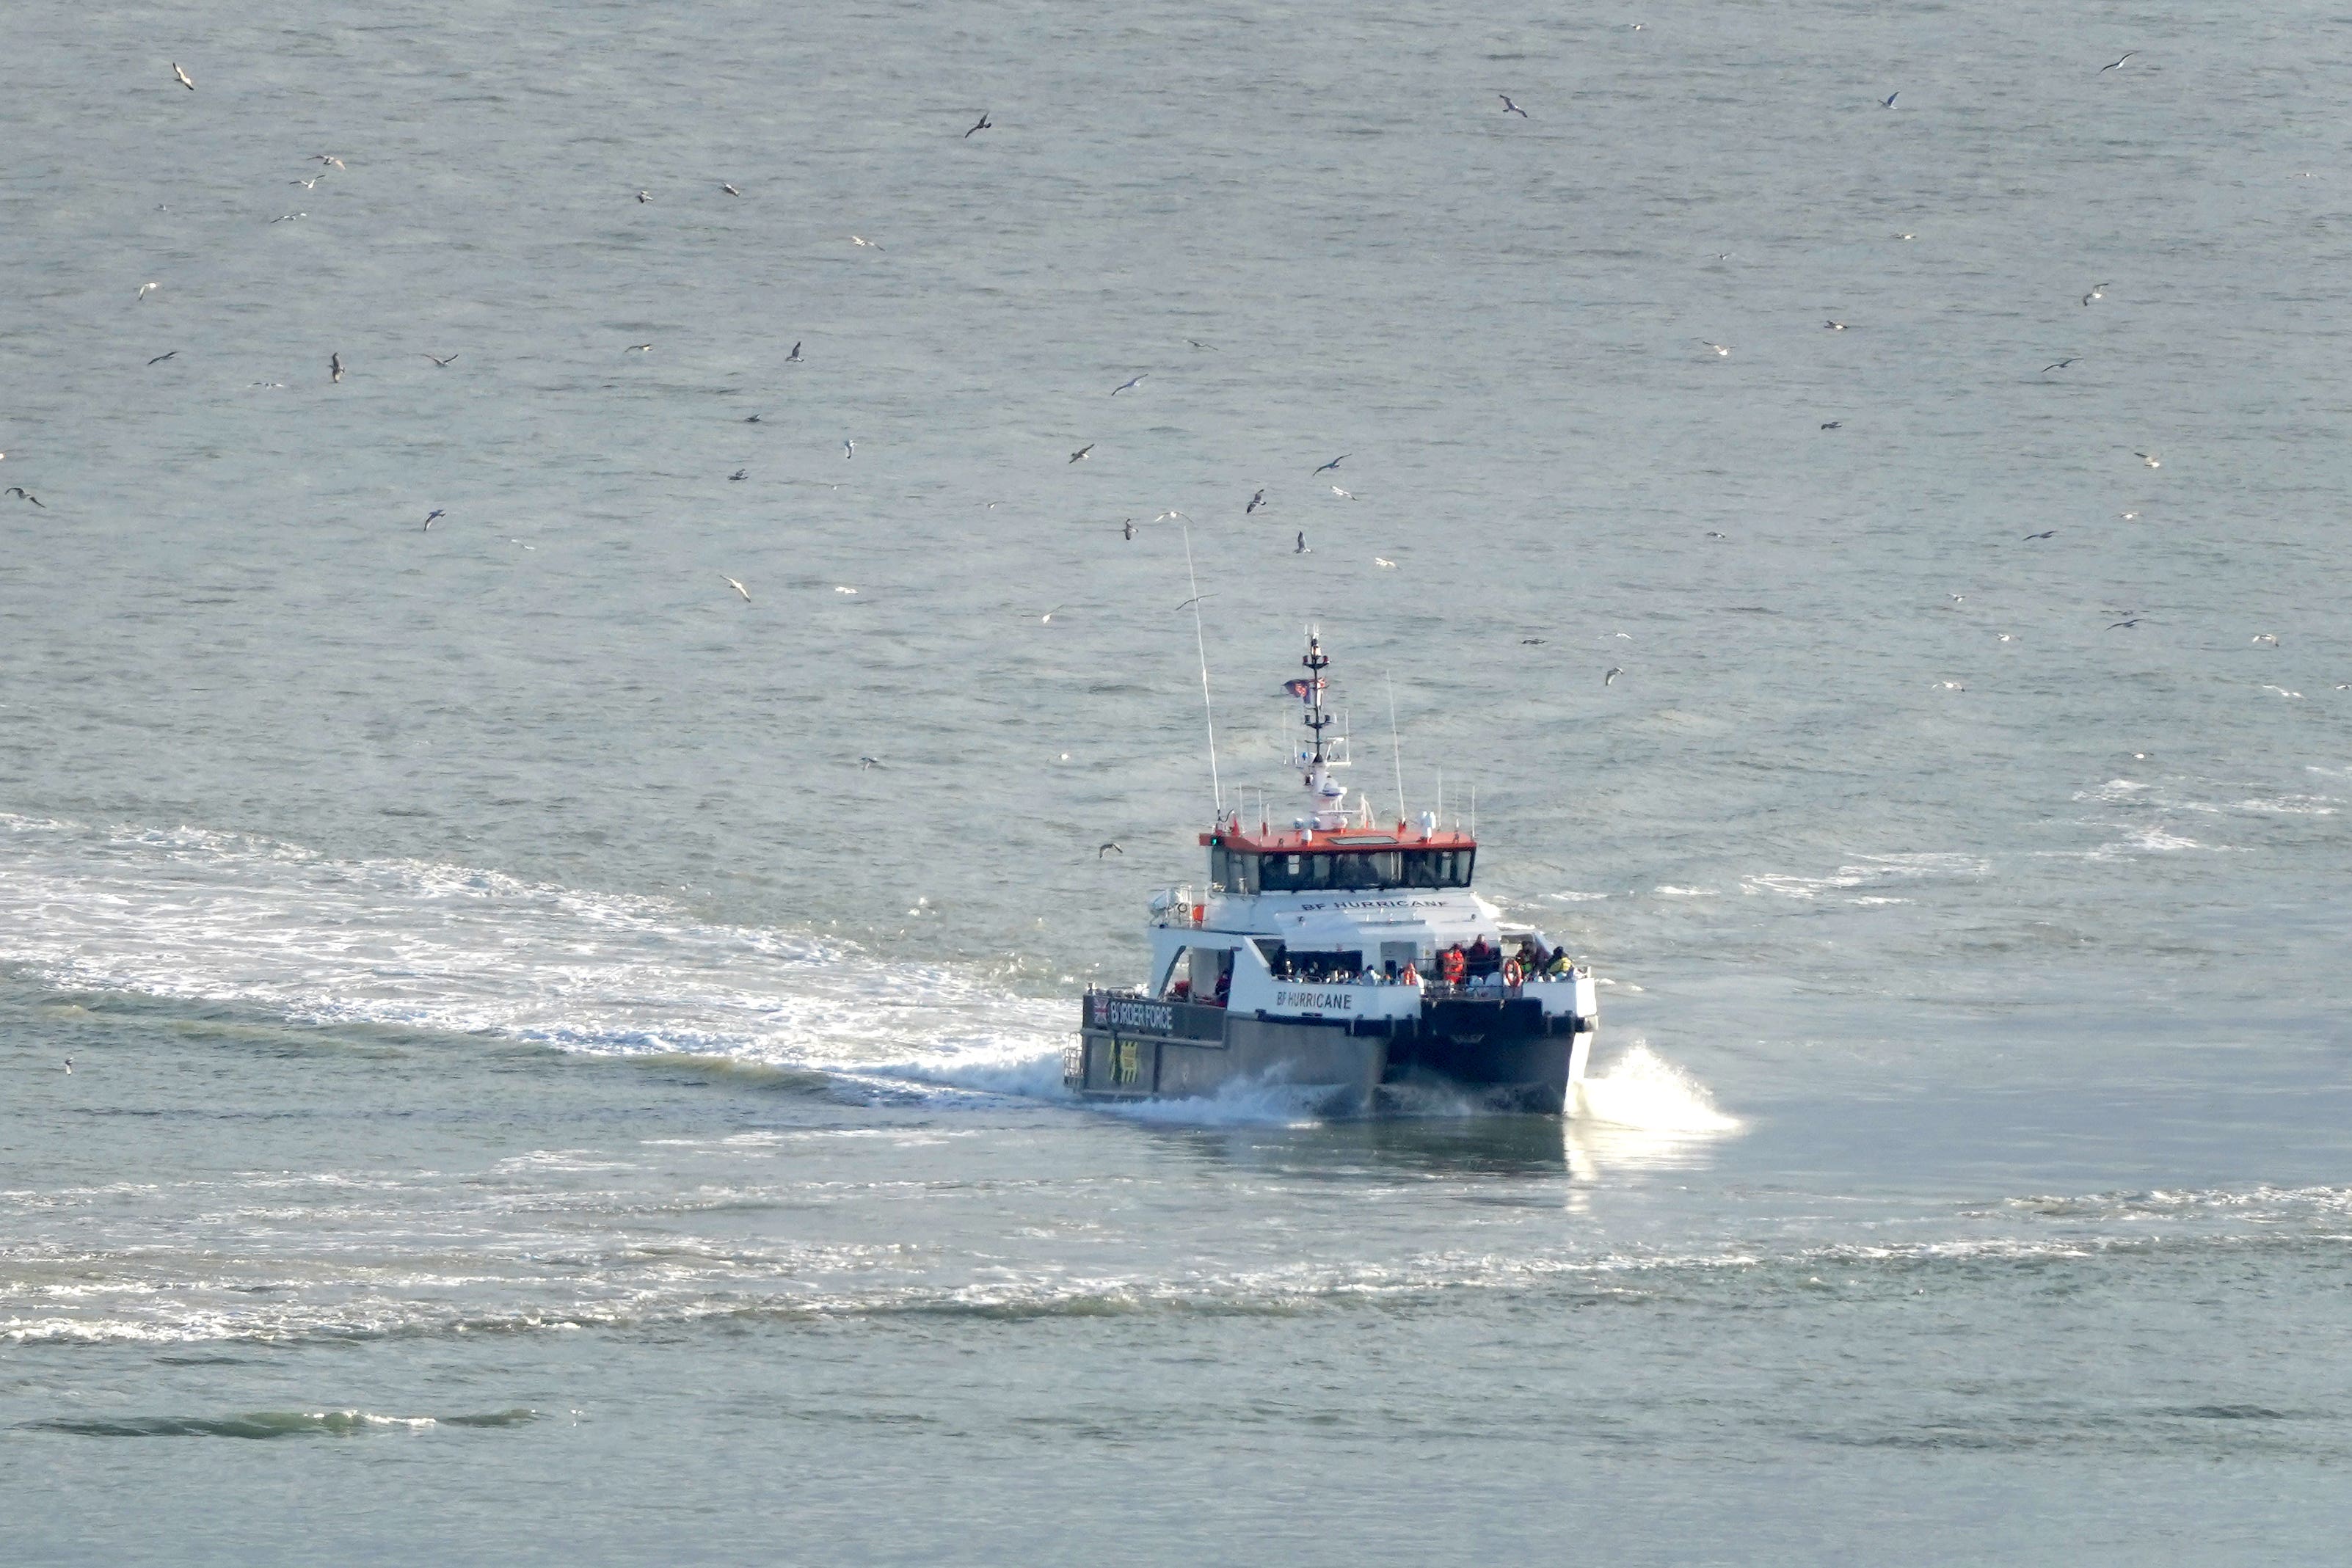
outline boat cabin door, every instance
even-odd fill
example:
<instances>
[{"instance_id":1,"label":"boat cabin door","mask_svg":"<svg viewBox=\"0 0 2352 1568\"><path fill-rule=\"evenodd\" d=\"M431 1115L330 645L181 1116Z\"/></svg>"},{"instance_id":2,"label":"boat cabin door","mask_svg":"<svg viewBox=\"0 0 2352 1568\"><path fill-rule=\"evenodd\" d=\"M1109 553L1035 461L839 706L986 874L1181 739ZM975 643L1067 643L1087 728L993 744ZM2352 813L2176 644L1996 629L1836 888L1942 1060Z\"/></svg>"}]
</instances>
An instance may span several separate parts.
<instances>
[{"instance_id":1,"label":"boat cabin door","mask_svg":"<svg viewBox=\"0 0 2352 1568\"><path fill-rule=\"evenodd\" d=\"M1194 946L1188 949L1188 977L1191 981L1191 998L1200 1003L1222 998L1230 984L1233 955L1229 949Z\"/></svg>"},{"instance_id":2,"label":"boat cabin door","mask_svg":"<svg viewBox=\"0 0 2352 1568\"><path fill-rule=\"evenodd\" d=\"M1380 963L1382 972L1400 971L1418 962L1419 944L1410 941L1383 941L1380 947Z\"/></svg>"}]
</instances>

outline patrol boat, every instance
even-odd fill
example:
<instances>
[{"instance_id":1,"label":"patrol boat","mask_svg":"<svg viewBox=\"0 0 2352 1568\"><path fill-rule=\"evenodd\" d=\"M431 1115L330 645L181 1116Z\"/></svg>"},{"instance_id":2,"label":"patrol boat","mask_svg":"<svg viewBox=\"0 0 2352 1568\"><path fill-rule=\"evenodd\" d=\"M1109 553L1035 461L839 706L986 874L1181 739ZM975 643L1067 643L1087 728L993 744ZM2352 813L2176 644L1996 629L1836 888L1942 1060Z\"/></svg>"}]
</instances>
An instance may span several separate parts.
<instances>
[{"instance_id":1,"label":"patrol boat","mask_svg":"<svg viewBox=\"0 0 2352 1568\"><path fill-rule=\"evenodd\" d=\"M1378 821L1364 796L1351 810L1333 770L1347 765L1344 737L1326 737L1334 721L1325 703L1328 658L1310 633L1303 679L1288 682L1312 741L1298 747L1306 809L1280 828L1263 809L1254 828L1227 810L1198 841L1207 852L1205 883L1163 889L1150 900L1150 978L1140 989L1087 989L1078 1042L1065 1052L1066 1086L1088 1101L1204 1097L1254 1085L1278 1086L1323 1115L1359 1116L1428 1103L1427 1089L1484 1107L1558 1115L1572 1109L1598 1027L1595 986L1589 971L1555 954L1538 930L1508 925L1473 888L1475 839L1425 811L1412 821Z\"/></svg>"}]
</instances>

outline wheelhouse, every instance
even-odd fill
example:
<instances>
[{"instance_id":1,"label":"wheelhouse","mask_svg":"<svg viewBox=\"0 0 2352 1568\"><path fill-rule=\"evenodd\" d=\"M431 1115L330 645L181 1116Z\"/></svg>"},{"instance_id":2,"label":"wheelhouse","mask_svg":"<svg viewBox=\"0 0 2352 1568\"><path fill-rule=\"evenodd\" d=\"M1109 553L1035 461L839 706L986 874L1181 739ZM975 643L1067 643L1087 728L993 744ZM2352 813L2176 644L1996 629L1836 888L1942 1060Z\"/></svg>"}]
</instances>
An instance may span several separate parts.
<instances>
[{"instance_id":1,"label":"wheelhouse","mask_svg":"<svg viewBox=\"0 0 2352 1568\"><path fill-rule=\"evenodd\" d=\"M1394 830L1324 833L1308 831L1247 835L1231 824L1202 838L1209 852L1208 878L1211 891L1236 895L1278 893L1468 888L1472 885L1477 845L1467 835L1399 823Z\"/></svg>"}]
</instances>

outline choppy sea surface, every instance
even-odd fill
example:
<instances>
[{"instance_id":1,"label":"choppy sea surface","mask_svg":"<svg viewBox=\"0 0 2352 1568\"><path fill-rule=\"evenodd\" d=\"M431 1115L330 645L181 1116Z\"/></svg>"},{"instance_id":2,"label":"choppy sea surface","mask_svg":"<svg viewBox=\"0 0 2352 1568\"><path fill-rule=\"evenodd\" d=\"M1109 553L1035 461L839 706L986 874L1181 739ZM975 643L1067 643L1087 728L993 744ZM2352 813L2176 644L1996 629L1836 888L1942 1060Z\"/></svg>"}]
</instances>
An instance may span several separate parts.
<instances>
[{"instance_id":1,"label":"choppy sea surface","mask_svg":"<svg viewBox=\"0 0 2352 1568\"><path fill-rule=\"evenodd\" d=\"M2351 652L2346 533L2352 25L2319 7L1662 5L310 5L33 8L11 19L0 222L0 1502L13 1562L2328 1562L2352 1522ZM1210 797L1191 598L1199 591L1224 790L1282 806L1284 678L1319 624L1372 801L1476 816L1484 893L1587 957L1605 982L1599 1077L1581 1115L1316 1123L1269 1094L1108 1114L1064 1097L1058 1062L1084 984L1136 978L1149 892L1193 877Z\"/></svg>"}]
</instances>

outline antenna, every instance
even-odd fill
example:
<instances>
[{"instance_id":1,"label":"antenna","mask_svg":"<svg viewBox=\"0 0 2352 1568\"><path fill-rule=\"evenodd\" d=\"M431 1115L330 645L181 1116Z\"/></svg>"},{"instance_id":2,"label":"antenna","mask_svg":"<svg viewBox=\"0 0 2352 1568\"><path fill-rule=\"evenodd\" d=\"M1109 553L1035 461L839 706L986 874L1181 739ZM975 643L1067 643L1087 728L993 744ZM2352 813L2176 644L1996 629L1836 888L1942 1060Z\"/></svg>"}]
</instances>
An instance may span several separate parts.
<instances>
[{"instance_id":1,"label":"antenna","mask_svg":"<svg viewBox=\"0 0 2352 1568\"><path fill-rule=\"evenodd\" d=\"M1476 788L1474 782L1471 788L1471 836L1475 839L1476 835Z\"/></svg>"},{"instance_id":2,"label":"antenna","mask_svg":"<svg viewBox=\"0 0 2352 1568\"><path fill-rule=\"evenodd\" d=\"M1213 721L1213 708L1210 695L1209 674L1205 656L1205 646L1199 607L1200 598L1187 525L1181 525L1190 585L1192 591L1192 608L1195 622L1196 639L1206 718L1213 801L1219 816L1223 814L1221 784L1218 771Z\"/></svg>"},{"instance_id":3,"label":"antenna","mask_svg":"<svg viewBox=\"0 0 2352 1568\"><path fill-rule=\"evenodd\" d=\"M1391 723L1392 758L1394 763L1400 821L1408 820L1409 812L1406 805L1402 778L1401 755L1401 742L1398 732L1392 679L1384 670L1384 683L1387 687L1389 709Z\"/></svg>"}]
</instances>

